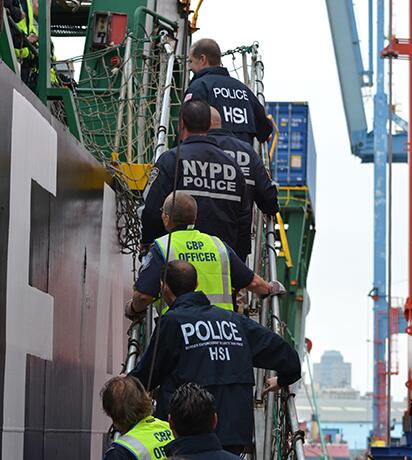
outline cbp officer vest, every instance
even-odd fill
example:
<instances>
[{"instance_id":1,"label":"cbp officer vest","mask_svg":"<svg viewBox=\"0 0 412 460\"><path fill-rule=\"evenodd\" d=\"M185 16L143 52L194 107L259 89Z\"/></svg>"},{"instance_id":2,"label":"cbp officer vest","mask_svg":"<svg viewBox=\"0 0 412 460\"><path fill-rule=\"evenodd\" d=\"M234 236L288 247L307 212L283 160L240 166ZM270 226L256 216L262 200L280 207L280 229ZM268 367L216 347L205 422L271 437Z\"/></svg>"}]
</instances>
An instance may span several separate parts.
<instances>
[{"instance_id":1,"label":"cbp officer vest","mask_svg":"<svg viewBox=\"0 0 412 460\"><path fill-rule=\"evenodd\" d=\"M113 442L124 447L135 455L136 459L141 460L154 460L165 459L166 457L164 449L165 445L172 441L174 438L168 423L155 418L152 415L143 419L133 427L130 431Z\"/></svg>"},{"instance_id":2,"label":"cbp officer vest","mask_svg":"<svg viewBox=\"0 0 412 460\"><path fill-rule=\"evenodd\" d=\"M154 240L160 249L165 260L166 257L169 235L171 240L169 258L169 260L184 260L191 263L197 269L198 283L198 289L204 292L212 304L227 310L233 310L232 291L229 254L225 246L219 238L202 233L197 230L179 230Z\"/></svg>"}]
</instances>

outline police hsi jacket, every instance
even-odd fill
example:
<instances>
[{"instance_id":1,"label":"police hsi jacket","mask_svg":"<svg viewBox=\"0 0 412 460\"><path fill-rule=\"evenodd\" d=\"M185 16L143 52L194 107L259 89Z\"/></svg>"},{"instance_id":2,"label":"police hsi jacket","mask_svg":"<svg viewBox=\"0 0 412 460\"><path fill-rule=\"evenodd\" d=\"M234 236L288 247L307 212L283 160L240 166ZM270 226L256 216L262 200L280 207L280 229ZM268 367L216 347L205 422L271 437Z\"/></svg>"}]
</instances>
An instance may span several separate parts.
<instances>
[{"instance_id":1,"label":"police hsi jacket","mask_svg":"<svg viewBox=\"0 0 412 460\"><path fill-rule=\"evenodd\" d=\"M264 142L272 132L272 124L267 120L265 110L251 90L240 81L230 76L228 70L224 67L210 67L200 71L194 75L186 92L185 101L194 98L206 100L209 104L217 109L221 115L222 127L227 129L243 140L252 144L255 135L260 142Z\"/></svg>"},{"instance_id":2,"label":"police hsi jacket","mask_svg":"<svg viewBox=\"0 0 412 460\"><path fill-rule=\"evenodd\" d=\"M166 459L164 447L174 439L174 438L168 423L161 420L157 419L152 416L148 416L139 422L128 432L124 435L120 436L114 443L122 446L132 453L137 460L153 460Z\"/></svg>"},{"instance_id":3,"label":"police hsi jacket","mask_svg":"<svg viewBox=\"0 0 412 460\"><path fill-rule=\"evenodd\" d=\"M155 240L155 242L166 260L168 242L170 237L169 260L185 260L191 263L196 268L198 277L198 289L204 292L207 296L210 302L219 307L229 310L233 310L233 304L229 254L225 246L219 238L202 233L197 230L178 230ZM164 313L167 309L161 312Z\"/></svg>"},{"instance_id":4,"label":"police hsi jacket","mask_svg":"<svg viewBox=\"0 0 412 460\"><path fill-rule=\"evenodd\" d=\"M253 386L254 382L253 367L257 367L276 370L280 386L296 382L300 377L300 362L296 351L278 335L254 321L236 313L212 306L203 292L192 292L178 297L170 310L161 318L153 335L148 348L132 374L147 385L152 361L154 366L150 390L160 385L157 401L156 416L163 419L167 419L170 398L175 390L182 384L188 382L195 382L207 388L215 397L220 421L216 432L223 445L251 442L253 422ZM159 337L156 359L153 361L155 342L158 333Z\"/></svg>"},{"instance_id":5,"label":"police hsi jacket","mask_svg":"<svg viewBox=\"0 0 412 460\"><path fill-rule=\"evenodd\" d=\"M250 207L246 183L243 174L238 165L219 148L214 140L206 136L190 136L181 143L177 177L177 190L183 191L192 195L196 200L198 207L196 226L201 232L216 236L233 248L242 260L250 251L250 227L249 223ZM144 192L145 203L142 213L142 243L151 243L157 238L167 233L163 226L160 209L163 205L165 198L173 191L174 179L176 168L176 147L162 154L152 169L150 177Z\"/></svg>"}]
</instances>

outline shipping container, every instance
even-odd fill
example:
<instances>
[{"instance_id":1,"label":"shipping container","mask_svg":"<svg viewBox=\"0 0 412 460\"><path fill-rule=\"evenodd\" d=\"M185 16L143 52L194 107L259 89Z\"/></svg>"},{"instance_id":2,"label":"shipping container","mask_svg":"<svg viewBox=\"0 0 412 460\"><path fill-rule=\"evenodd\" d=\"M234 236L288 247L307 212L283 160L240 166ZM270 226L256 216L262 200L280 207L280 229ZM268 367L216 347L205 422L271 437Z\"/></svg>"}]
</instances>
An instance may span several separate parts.
<instances>
[{"instance_id":1,"label":"shipping container","mask_svg":"<svg viewBox=\"0 0 412 460\"><path fill-rule=\"evenodd\" d=\"M277 143L272 159L271 167L273 179L282 187L307 187L312 207L315 211L316 193L316 152L311 123L308 103L304 102L267 102L267 114L271 114L279 130L279 135ZM275 130L272 137L275 138Z\"/></svg>"}]
</instances>

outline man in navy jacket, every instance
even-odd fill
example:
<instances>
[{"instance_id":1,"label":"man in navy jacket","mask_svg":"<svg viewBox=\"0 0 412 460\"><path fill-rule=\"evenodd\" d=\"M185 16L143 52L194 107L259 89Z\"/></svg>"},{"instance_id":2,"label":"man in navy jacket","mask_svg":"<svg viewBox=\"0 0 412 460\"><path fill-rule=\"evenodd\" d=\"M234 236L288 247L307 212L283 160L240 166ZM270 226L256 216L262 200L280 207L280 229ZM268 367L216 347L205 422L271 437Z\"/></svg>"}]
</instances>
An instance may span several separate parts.
<instances>
[{"instance_id":1,"label":"man in navy jacket","mask_svg":"<svg viewBox=\"0 0 412 460\"><path fill-rule=\"evenodd\" d=\"M195 383L189 383L181 386L175 391L171 400L169 419L170 426L176 439L170 443L165 448L165 452L168 457L172 456L187 460L239 460L240 457L224 450L218 438L214 432L217 424L218 416L213 395Z\"/></svg>"},{"instance_id":2,"label":"man in navy jacket","mask_svg":"<svg viewBox=\"0 0 412 460\"><path fill-rule=\"evenodd\" d=\"M189 52L189 67L194 73L185 96L185 101L195 98L206 100L210 105L217 108L222 118L222 125L241 139L253 145L254 136L260 142L266 141L272 132L272 125L267 119L265 110L251 90L244 84L231 76L226 68L221 66L221 52L217 43L211 39L201 39L192 45Z\"/></svg>"},{"instance_id":3,"label":"man in navy jacket","mask_svg":"<svg viewBox=\"0 0 412 460\"><path fill-rule=\"evenodd\" d=\"M234 159L243 172L248 190L250 204L255 202L258 208L265 214L274 217L279 210L277 188L276 184L269 175L261 159L250 144L241 140L228 130L222 127L221 118L219 113L216 108L211 107L211 127L208 133L209 137L213 138L222 150L229 156ZM252 209L251 207L250 222L252 221Z\"/></svg>"},{"instance_id":4,"label":"man in navy jacket","mask_svg":"<svg viewBox=\"0 0 412 460\"><path fill-rule=\"evenodd\" d=\"M277 371L277 381L268 382L274 386L288 386L301 378L301 368L298 354L282 337L247 317L211 305L204 293L200 291L194 292L197 284L197 276L195 268L189 262L177 260L167 263L162 286L163 297L171 309L159 320L148 348L131 374L140 379L149 391L159 386L155 417L167 420L172 395L179 386L188 382L194 382L206 388L215 398L219 416L216 433L223 446L236 446L238 450L252 443L253 425L253 389L254 381L253 366Z\"/></svg>"},{"instance_id":5,"label":"man in navy jacket","mask_svg":"<svg viewBox=\"0 0 412 460\"><path fill-rule=\"evenodd\" d=\"M172 192L175 184L178 191L184 191L195 198L198 206L198 215L196 226L199 231L218 237L231 246L243 261L250 251L251 242L249 216L250 206L244 175L236 162L222 151L213 139L207 136L211 119L210 106L203 100L192 100L183 104L181 108L179 132L182 142L179 149L175 148L163 153L154 166L144 192L145 203L142 212L142 244L148 246L157 238L166 234L161 217L164 200Z\"/></svg>"}]
</instances>

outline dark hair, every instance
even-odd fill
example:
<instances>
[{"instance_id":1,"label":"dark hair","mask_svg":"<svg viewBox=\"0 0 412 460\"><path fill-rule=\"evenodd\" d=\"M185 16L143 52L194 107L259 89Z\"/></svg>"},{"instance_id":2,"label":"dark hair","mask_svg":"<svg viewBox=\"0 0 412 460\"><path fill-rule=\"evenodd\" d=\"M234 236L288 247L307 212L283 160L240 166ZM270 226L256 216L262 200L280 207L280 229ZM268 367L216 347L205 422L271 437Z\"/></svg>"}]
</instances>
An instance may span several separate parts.
<instances>
[{"instance_id":1,"label":"dark hair","mask_svg":"<svg viewBox=\"0 0 412 460\"><path fill-rule=\"evenodd\" d=\"M194 292L197 286L197 273L195 267L190 263L183 260L173 260L163 267L161 275L161 279L165 282L176 297L190 292Z\"/></svg>"},{"instance_id":2,"label":"dark hair","mask_svg":"<svg viewBox=\"0 0 412 460\"><path fill-rule=\"evenodd\" d=\"M173 223L176 227L179 226L194 224L196 220L197 214L197 204L195 199L190 195L182 191L175 191L175 199L173 204L173 192L170 194L168 196L164 202L163 208L163 212L171 217Z\"/></svg>"},{"instance_id":3,"label":"dark hair","mask_svg":"<svg viewBox=\"0 0 412 460\"><path fill-rule=\"evenodd\" d=\"M179 436L190 436L209 433L213 431L213 418L216 413L216 407L213 395L195 383L186 383L178 388L174 393L171 400L169 413L176 432Z\"/></svg>"},{"instance_id":4,"label":"dark hair","mask_svg":"<svg viewBox=\"0 0 412 460\"><path fill-rule=\"evenodd\" d=\"M200 99L192 99L182 104L180 111L180 117L184 125L190 133L203 133L207 132L210 128L211 120L211 115L210 108L209 104L205 101Z\"/></svg>"},{"instance_id":5,"label":"dark hair","mask_svg":"<svg viewBox=\"0 0 412 460\"><path fill-rule=\"evenodd\" d=\"M191 47L191 51L194 57L199 59L201 55L205 55L207 59L210 66L221 66L221 51L219 46L215 40L204 38L206 39L201 39L193 44Z\"/></svg>"},{"instance_id":6,"label":"dark hair","mask_svg":"<svg viewBox=\"0 0 412 460\"><path fill-rule=\"evenodd\" d=\"M152 401L141 382L137 378L130 376L116 376L105 383L100 393L102 400L104 410L107 415L112 418L115 425L119 428L119 425L128 427L137 422L150 415L152 411Z\"/></svg>"}]
</instances>

